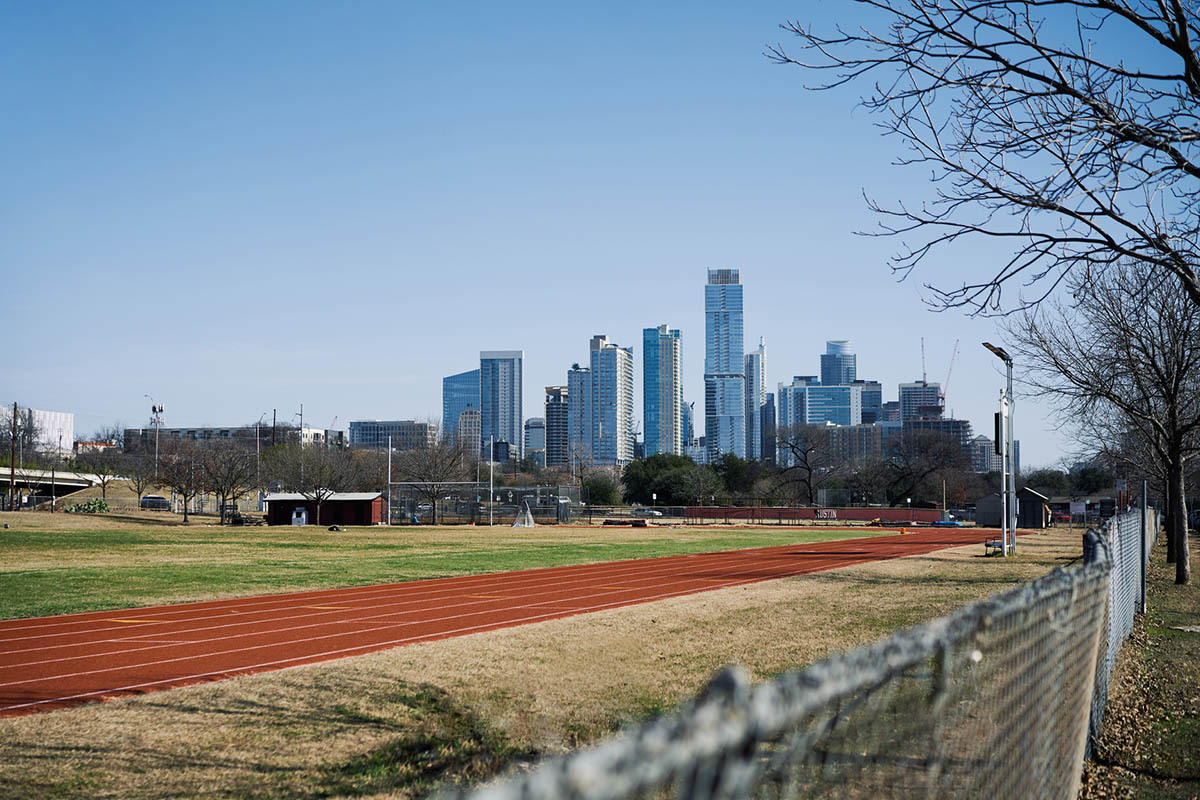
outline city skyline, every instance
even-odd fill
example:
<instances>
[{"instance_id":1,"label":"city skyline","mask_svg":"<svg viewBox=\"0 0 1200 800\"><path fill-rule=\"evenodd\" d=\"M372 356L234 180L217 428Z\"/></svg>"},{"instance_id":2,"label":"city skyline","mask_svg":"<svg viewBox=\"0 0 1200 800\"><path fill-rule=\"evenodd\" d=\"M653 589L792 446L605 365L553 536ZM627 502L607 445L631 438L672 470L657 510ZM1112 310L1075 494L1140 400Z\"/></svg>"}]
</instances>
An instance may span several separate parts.
<instances>
[{"instance_id":1,"label":"city skyline","mask_svg":"<svg viewBox=\"0 0 1200 800\"><path fill-rule=\"evenodd\" d=\"M71 26L40 6L15 6L0 37L2 51L25 80L5 85L0 154L7 189L0 198L0 259L19 277L7 286L16 357L0 364L0 383L21 405L74 412L80 431L147 424L151 396L165 406L164 425L242 424L276 408L281 421L304 415L324 428L334 419L437 419L442 377L471 368L484 347L524 348L524 395L534 398L580 356L579 342L601 329L618 342L636 343L643 329L668 318L683 334L683 394L703 429L703 309L694 277L703 268L739 268L753 283L745 298L746 342L764 337L771 351L767 388L796 374L820 374L814 359L826 340L853 339L862 373L889 387L921 376L920 339L926 338L930 380L943 379L955 339L962 339L947 406L979 427L993 412L1004 378L978 341L1004 341L991 320L925 311L921 282L952 278L960 262L995 263L1006 255L968 246L932 259L915 279L898 284L884 263L899 242L853 235L876 225L862 194L897 196L925 176L889 166L895 154L843 96L805 92L799 73L772 65L762 54L795 8L785 3L753 3L680 16L674 8L617 3L599 21L577 9L482 8L469 29L448 9L366 6L353 12L299 1L285 15L266 7L229 6L220 15L175 5L142 15L131 8L75 7ZM1015 421L1030 463L1052 463L1065 454L1063 437L1040 399L1019 396ZM582 48L623 54L604 62L564 57ZM844 9L817 5L811 16L831 23ZM640 379L632 405L642 414Z\"/></svg>"}]
</instances>

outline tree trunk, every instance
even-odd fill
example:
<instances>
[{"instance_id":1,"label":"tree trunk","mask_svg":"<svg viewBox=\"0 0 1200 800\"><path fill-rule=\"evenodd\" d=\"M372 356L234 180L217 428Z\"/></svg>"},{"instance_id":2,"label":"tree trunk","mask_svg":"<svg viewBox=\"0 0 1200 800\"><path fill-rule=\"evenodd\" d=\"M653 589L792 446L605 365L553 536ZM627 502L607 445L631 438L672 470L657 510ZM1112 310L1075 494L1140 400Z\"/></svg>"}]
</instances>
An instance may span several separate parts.
<instances>
[{"instance_id":1,"label":"tree trunk","mask_svg":"<svg viewBox=\"0 0 1200 800\"><path fill-rule=\"evenodd\" d=\"M1169 499L1171 522L1169 540L1173 545L1176 573L1175 583L1181 585L1190 583L1190 562L1188 550L1188 529L1185 505L1184 464L1182 457L1172 453L1172 463L1169 469L1169 478L1171 490Z\"/></svg>"},{"instance_id":2,"label":"tree trunk","mask_svg":"<svg viewBox=\"0 0 1200 800\"><path fill-rule=\"evenodd\" d=\"M1170 463L1168 463L1164 495L1166 500L1166 505L1164 519L1164 525L1166 533L1166 563L1171 564L1176 563L1176 538L1175 531L1177 482L1175 473ZM1184 524L1186 529L1186 518Z\"/></svg>"}]
</instances>

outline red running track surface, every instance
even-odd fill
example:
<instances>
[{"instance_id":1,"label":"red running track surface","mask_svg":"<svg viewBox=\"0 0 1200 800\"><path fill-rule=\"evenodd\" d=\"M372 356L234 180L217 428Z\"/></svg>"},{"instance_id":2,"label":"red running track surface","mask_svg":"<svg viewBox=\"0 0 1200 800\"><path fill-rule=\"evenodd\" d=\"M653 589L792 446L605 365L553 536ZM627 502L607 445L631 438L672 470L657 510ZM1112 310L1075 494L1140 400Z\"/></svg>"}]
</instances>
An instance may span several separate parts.
<instances>
[{"instance_id":1,"label":"red running track surface","mask_svg":"<svg viewBox=\"0 0 1200 800\"><path fill-rule=\"evenodd\" d=\"M406 645L745 584L981 542L997 536L993 530L924 529L910 534L680 556L535 569L524 571L70 615L0 621L0 717L9 717L366 653Z\"/></svg>"}]
</instances>

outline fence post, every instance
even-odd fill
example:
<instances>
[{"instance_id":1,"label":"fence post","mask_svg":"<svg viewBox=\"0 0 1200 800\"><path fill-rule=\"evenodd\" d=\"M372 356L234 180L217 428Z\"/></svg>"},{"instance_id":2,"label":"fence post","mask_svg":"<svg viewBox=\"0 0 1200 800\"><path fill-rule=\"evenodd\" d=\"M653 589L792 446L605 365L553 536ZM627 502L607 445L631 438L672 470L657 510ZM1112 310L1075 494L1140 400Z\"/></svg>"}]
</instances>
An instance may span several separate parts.
<instances>
[{"instance_id":1,"label":"fence post","mask_svg":"<svg viewBox=\"0 0 1200 800\"><path fill-rule=\"evenodd\" d=\"M1141 614L1146 614L1147 580L1147 564L1148 560L1147 545L1147 494L1147 481L1143 479L1142 505L1141 512L1140 554L1140 589L1138 609Z\"/></svg>"}]
</instances>

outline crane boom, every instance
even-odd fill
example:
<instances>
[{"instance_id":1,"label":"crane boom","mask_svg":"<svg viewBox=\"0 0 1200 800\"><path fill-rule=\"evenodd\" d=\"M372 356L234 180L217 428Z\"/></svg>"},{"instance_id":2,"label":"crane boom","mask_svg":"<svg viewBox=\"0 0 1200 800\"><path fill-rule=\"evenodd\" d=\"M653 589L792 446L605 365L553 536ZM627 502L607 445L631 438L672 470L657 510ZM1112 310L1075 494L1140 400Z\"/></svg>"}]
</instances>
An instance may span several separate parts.
<instances>
[{"instance_id":1,"label":"crane boom","mask_svg":"<svg viewBox=\"0 0 1200 800\"><path fill-rule=\"evenodd\" d=\"M922 369L922 384L926 386L927 382L926 357L925 342L924 337L921 337L921 347Z\"/></svg>"},{"instance_id":2,"label":"crane boom","mask_svg":"<svg viewBox=\"0 0 1200 800\"><path fill-rule=\"evenodd\" d=\"M941 395L944 401L945 396L959 346L960 339L956 339L949 365L947 372L946 378L941 389Z\"/></svg>"}]
</instances>

